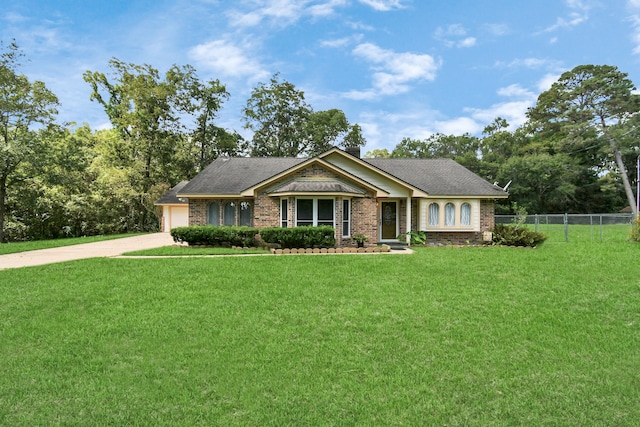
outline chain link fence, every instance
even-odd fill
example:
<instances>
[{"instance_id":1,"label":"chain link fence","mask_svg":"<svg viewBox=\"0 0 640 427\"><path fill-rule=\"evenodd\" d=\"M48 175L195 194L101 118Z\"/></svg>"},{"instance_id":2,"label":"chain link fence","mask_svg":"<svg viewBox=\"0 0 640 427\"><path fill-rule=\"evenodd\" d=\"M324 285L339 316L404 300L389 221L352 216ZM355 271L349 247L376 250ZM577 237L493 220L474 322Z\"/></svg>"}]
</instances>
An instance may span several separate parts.
<instances>
[{"instance_id":1,"label":"chain link fence","mask_svg":"<svg viewBox=\"0 0 640 427\"><path fill-rule=\"evenodd\" d=\"M548 235L548 242L590 241L597 242L628 240L634 218L631 213L619 214L568 214L536 214L528 215L524 222L527 226ZM515 215L495 215L495 223L515 223L519 218Z\"/></svg>"}]
</instances>

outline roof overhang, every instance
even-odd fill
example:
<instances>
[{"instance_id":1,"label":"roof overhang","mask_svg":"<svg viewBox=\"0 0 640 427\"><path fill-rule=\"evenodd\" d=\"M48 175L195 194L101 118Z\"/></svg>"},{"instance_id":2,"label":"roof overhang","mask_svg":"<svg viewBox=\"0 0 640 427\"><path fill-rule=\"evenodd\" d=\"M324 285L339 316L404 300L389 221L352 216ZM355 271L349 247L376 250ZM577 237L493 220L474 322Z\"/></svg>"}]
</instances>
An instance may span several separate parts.
<instances>
[{"instance_id":1,"label":"roof overhang","mask_svg":"<svg viewBox=\"0 0 640 427\"><path fill-rule=\"evenodd\" d=\"M312 165L317 164L328 170L345 177L354 182L358 185L374 193L375 197L388 197L389 193L382 189L377 187L366 181L318 157L314 157L282 172L241 192L240 196L247 197L254 197L254 195L259 189L264 188L289 175L297 171L302 170ZM316 195L320 193L312 192Z\"/></svg>"},{"instance_id":2,"label":"roof overhang","mask_svg":"<svg viewBox=\"0 0 640 427\"><path fill-rule=\"evenodd\" d=\"M335 147L320 155L319 158L323 159L333 154L337 154L358 164L398 184L412 191L411 197L417 198L424 197L429 197L429 194L422 190L373 165L372 165L358 157L344 151L336 147ZM385 196L377 196L380 197L387 197Z\"/></svg>"}]
</instances>

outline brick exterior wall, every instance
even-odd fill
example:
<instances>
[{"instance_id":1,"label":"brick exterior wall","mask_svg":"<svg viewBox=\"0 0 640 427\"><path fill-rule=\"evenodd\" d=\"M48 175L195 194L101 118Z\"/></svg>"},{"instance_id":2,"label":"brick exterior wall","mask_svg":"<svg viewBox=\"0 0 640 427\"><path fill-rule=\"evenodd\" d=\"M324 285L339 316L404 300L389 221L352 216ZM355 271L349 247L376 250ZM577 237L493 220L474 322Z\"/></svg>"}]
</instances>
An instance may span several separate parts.
<instances>
[{"instance_id":1,"label":"brick exterior wall","mask_svg":"<svg viewBox=\"0 0 640 427\"><path fill-rule=\"evenodd\" d=\"M262 191L253 199L189 199L189 225L207 225L208 205L212 202L217 202L220 208L220 218L223 218L223 207L225 203L232 201L238 205L242 201L249 201L252 205L252 225L257 228L276 227L281 226L280 205L281 197L270 197L266 191ZM363 197L351 197L351 236L355 233L361 233L369 237L367 245L374 245L378 243L379 234L378 201L372 193L368 193ZM480 232L431 232L426 235L429 243L460 244L477 243L483 240L483 232L492 230L495 224L495 206L493 200L480 200ZM328 171L317 164L282 179L273 185L278 185L286 180L305 177L344 178L336 174ZM342 239L342 215L343 197L334 197L336 234L336 246L353 246L356 244L349 238ZM406 199L399 199L397 204L400 234L406 230ZM411 201L411 229L416 231L418 226L418 199ZM288 197L288 219L289 227L295 227L295 197ZM236 209L236 223L238 223L239 210Z\"/></svg>"},{"instance_id":2,"label":"brick exterior wall","mask_svg":"<svg viewBox=\"0 0 640 427\"><path fill-rule=\"evenodd\" d=\"M378 205L377 201L372 194L367 194L367 196L363 198L355 198L351 199L351 234L360 233L366 235L368 238L367 245L377 244L379 235L378 228ZM349 238L348 240L348 244L355 244Z\"/></svg>"}]
</instances>

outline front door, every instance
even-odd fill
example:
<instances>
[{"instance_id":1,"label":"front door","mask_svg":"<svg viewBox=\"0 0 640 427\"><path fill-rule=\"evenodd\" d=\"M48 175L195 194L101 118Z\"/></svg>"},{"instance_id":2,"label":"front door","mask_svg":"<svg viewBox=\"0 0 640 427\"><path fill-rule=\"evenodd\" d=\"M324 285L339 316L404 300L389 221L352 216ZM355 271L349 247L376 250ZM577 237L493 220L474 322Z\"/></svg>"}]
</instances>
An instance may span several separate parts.
<instances>
[{"instance_id":1,"label":"front door","mask_svg":"<svg viewBox=\"0 0 640 427\"><path fill-rule=\"evenodd\" d=\"M393 201L386 201L381 203L381 217L382 221L381 234L381 240L391 240L396 239L398 234L397 219L397 202Z\"/></svg>"}]
</instances>

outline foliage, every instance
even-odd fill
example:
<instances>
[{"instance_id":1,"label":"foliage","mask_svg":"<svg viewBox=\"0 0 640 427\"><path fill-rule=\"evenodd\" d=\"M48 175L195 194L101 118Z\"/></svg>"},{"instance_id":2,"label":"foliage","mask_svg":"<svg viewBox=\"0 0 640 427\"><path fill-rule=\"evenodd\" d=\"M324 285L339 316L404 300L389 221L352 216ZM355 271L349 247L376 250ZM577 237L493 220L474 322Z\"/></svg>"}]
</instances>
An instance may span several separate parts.
<instances>
[{"instance_id":1,"label":"foliage","mask_svg":"<svg viewBox=\"0 0 640 427\"><path fill-rule=\"evenodd\" d=\"M253 246L255 235L258 234L258 229L252 227L240 226L221 226L206 225L202 226L193 226L179 227L172 229L170 233L176 243L187 243L190 245L199 245L219 247L243 246Z\"/></svg>"},{"instance_id":2,"label":"foliage","mask_svg":"<svg viewBox=\"0 0 640 427\"><path fill-rule=\"evenodd\" d=\"M336 109L314 112L310 104L306 102L304 92L297 89L292 83L279 80L279 74L275 74L267 84L262 83L255 87L243 111L243 117L246 129L253 131L253 137L250 148L250 155L257 157L286 157L313 156L328 150L335 145L345 147L363 146L365 142L359 125L350 125L343 111Z\"/></svg>"},{"instance_id":3,"label":"foliage","mask_svg":"<svg viewBox=\"0 0 640 427\"><path fill-rule=\"evenodd\" d=\"M614 66L604 65L580 65L568 72L563 73L550 89L540 94L535 107L529 110L528 115L532 128L539 133L554 137L562 150L571 152L575 157L583 159L592 168L600 168L607 171L617 169L622 180L628 202L635 214L636 205L628 174L622 158L621 134L627 131L627 125L633 122L640 111L640 94L635 93L635 87L631 80Z\"/></svg>"},{"instance_id":4,"label":"foliage","mask_svg":"<svg viewBox=\"0 0 640 427\"><path fill-rule=\"evenodd\" d=\"M0 243L5 241L4 231L6 214L12 212L7 209L7 195L13 185L17 185L14 176L20 165L25 162L32 162L37 165L42 158L46 158L46 148L35 134L34 127L38 126L45 127L51 124L57 114L58 98L40 81L30 82L26 76L18 72L19 58L23 55L14 41L6 47L0 41Z\"/></svg>"},{"instance_id":5,"label":"foliage","mask_svg":"<svg viewBox=\"0 0 640 427\"><path fill-rule=\"evenodd\" d=\"M11 426L60 425L386 425L446 425L633 426L640 417L640 407L637 403L639 374L638 283L636 279L638 248L623 240L615 243L545 245L533 251L510 248L416 248L413 255L182 258L150 259L96 259L0 272L0 354L1 424Z\"/></svg>"},{"instance_id":6,"label":"foliage","mask_svg":"<svg viewBox=\"0 0 640 427\"><path fill-rule=\"evenodd\" d=\"M640 242L640 215L637 215L634 220L633 223L632 228L630 232L630 240L636 242Z\"/></svg>"},{"instance_id":7,"label":"foliage","mask_svg":"<svg viewBox=\"0 0 640 427\"><path fill-rule=\"evenodd\" d=\"M407 237L408 238L411 245L423 245L427 243L427 232L425 231L411 231L406 233L398 237L402 237L406 242Z\"/></svg>"},{"instance_id":8,"label":"foliage","mask_svg":"<svg viewBox=\"0 0 640 427\"><path fill-rule=\"evenodd\" d=\"M300 227L286 228L277 227L269 228L264 228L259 230L260 236L265 242L273 244L278 244L283 248L300 248L323 247L331 247L335 246L335 231L333 227L327 226L298 226Z\"/></svg>"},{"instance_id":9,"label":"foliage","mask_svg":"<svg viewBox=\"0 0 640 427\"><path fill-rule=\"evenodd\" d=\"M496 224L493 230L493 244L497 245L514 246L535 247L543 243L548 237L543 233L534 231L527 228L506 224Z\"/></svg>"},{"instance_id":10,"label":"foliage","mask_svg":"<svg viewBox=\"0 0 640 427\"><path fill-rule=\"evenodd\" d=\"M354 233L351 237L351 239L359 243L364 243L368 241L368 236L365 235L361 233Z\"/></svg>"}]
</instances>

